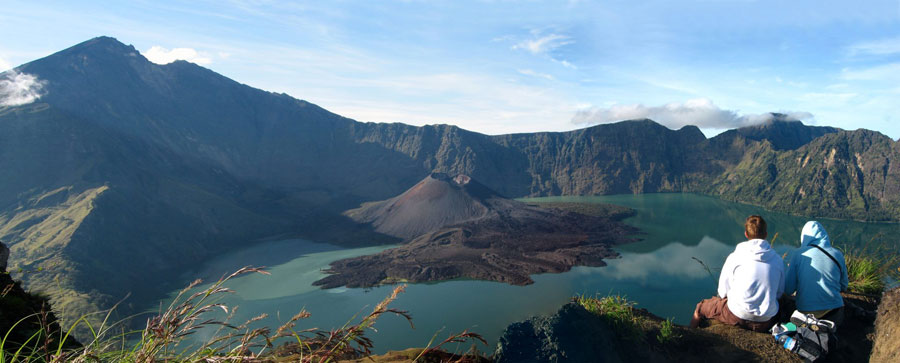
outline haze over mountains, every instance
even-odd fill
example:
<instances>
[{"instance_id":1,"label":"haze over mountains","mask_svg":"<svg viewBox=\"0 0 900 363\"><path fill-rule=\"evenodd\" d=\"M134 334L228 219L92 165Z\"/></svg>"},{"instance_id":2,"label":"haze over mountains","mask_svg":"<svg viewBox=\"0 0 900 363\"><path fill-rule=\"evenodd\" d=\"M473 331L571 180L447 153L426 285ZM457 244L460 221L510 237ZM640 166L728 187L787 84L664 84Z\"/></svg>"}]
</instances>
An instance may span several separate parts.
<instances>
[{"instance_id":1,"label":"haze over mountains","mask_svg":"<svg viewBox=\"0 0 900 363\"><path fill-rule=\"evenodd\" d=\"M566 132L489 136L446 125L415 126L356 122L307 102L246 86L184 60L161 66L148 61L132 47L102 36L16 68L45 82L42 96L36 103L0 109L0 240L11 248L10 266L43 271L21 275L29 289L46 291L67 325L74 317L106 307L131 292L133 308L142 307L193 263L270 235L297 236L347 245L379 243L397 240L378 232L378 226L359 225L340 213L364 202L394 197L434 172L468 175L506 197L697 191L789 212L829 217L877 220L900 220L900 172L893 161L900 157L900 144L881 134L869 130L846 131L805 125L776 115L769 124L729 131L708 140L695 126L673 131L650 120L634 120Z\"/></svg>"}]
</instances>

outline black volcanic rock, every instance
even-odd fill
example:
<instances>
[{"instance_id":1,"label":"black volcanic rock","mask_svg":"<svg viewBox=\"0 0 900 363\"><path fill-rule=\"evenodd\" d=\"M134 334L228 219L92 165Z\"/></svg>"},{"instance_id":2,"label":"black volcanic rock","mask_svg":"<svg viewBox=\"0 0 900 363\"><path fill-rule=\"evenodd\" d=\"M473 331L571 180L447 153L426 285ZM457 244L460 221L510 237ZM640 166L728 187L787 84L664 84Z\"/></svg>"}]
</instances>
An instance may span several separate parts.
<instances>
[{"instance_id":1,"label":"black volcanic rock","mask_svg":"<svg viewBox=\"0 0 900 363\"><path fill-rule=\"evenodd\" d=\"M556 314L544 317L536 317L509 325L501 336L493 358L496 363L549 362L624 362L627 356L621 353L618 347L617 333L614 326L599 316L591 313L576 303L565 304Z\"/></svg>"},{"instance_id":2,"label":"black volcanic rock","mask_svg":"<svg viewBox=\"0 0 900 363\"><path fill-rule=\"evenodd\" d=\"M0 243L0 271L1 271L5 272L7 267L8 260L9 254L9 250L4 244Z\"/></svg>"},{"instance_id":3,"label":"black volcanic rock","mask_svg":"<svg viewBox=\"0 0 900 363\"><path fill-rule=\"evenodd\" d=\"M461 175L451 178L444 174L433 174L399 196L382 202L371 203L353 212L372 222L376 230L412 239L407 244L372 255L334 261L327 272L333 274L313 283L324 288L343 287L365 287L402 281L419 282L464 278L491 280L518 285L531 284L530 274L549 272L564 272L577 265L604 266L603 259L618 256L611 246L632 241L628 236L636 230L610 218L586 215L553 208L540 208L501 197L467 176ZM416 236L412 233L421 230L428 231Z\"/></svg>"}]
</instances>

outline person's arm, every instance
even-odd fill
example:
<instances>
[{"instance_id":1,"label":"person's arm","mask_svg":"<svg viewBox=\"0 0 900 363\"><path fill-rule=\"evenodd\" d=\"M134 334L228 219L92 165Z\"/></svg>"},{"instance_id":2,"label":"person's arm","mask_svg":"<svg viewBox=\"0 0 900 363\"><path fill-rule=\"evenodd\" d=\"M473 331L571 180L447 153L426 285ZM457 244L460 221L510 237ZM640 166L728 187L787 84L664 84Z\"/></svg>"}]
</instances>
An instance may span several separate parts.
<instances>
[{"instance_id":1,"label":"person's arm","mask_svg":"<svg viewBox=\"0 0 900 363\"><path fill-rule=\"evenodd\" d=\"M779 298L783 295L785 288L786 271L782 267L780 276L778 280L777 292L775 296ZM781 263L783 264L783 260Z\"/></svg>"},{"instance_id":2,"label":"person's arm","mask_svg":"<svg viewBox=\"0 0 900 363\"><path fill-rule=\"evenodd\" d=\"M795 251L792 255L785 274L784 279L783 294L787 295L791 295L796 291L798 279L797 275L798 273L798 258L799 252Z\"/></svg>"},{"instance_id":3,"label":"person's arm","mask_svg":"<svg viewBox=\"0 0 900 363\"><path fill-rule=\"evenodd\" d=\"M732 255L729 255L724 264L720 273L720 275L717 292L719 297L723 298L727 297L727 294L730 289L730 281L735 267L733 261Z\"/></svg>"}]
</instances>

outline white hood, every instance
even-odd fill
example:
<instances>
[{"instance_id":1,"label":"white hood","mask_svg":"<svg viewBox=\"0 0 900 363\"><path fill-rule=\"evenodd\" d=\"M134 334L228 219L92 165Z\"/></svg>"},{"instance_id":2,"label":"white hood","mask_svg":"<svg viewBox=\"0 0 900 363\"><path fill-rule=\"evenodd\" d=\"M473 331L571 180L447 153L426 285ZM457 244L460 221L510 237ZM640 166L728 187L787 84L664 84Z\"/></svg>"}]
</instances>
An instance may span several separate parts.
<instances>
[{"instance_id":1,"label":"white hood","mask_svg":"<svg viewBox=\"0 0 900 363\"><path fill-rule=\"evenodd\" d=\"M778 308L777 300L783 292L784 286L784 267L782 259L771 247L768 241L761 239L753 239L739 244L735 247L735 251L727 257L720 276L718 293L720 297L728 297L728 308L737 316L743 319L753 321L766 321L777 314Z\"/></svg>"}]
</instances>

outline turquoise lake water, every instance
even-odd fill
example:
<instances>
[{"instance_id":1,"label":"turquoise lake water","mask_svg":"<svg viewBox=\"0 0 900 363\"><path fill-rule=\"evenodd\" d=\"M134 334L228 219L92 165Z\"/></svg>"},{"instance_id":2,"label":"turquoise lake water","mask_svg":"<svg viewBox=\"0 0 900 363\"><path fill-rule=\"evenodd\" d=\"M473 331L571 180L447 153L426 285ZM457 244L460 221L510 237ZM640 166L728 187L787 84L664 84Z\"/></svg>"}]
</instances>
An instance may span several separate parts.
<instances>
[{"instance_id":1,"label":"turquoise lake water","mask_svg":"<svg viewBox=\"0 0 900 363\"><path fill-rule=\"evenodd\" d=\"M575 295L620 294L662 317L674 318L676 323L686 324L697 301L715 293L718 270L735 245L743 240L743 221L750 214L761 214L768 221L770 240L778 232L773 245L781 254L798 245L799 232L807 218L770 212L754 207L691 194L646 194L587 197L554 197L529 199L525 201L566 201L611 203L634 208L638 214L624 221L642 230L641 241L617 247L622 258L608 260L605 267L576 267L567 273L533 275L534 285L514 286L494 282L463 280L410 285L391 307L408 311L413 317L414 329L401 317L385 316L376 323L377 332L368 332L378 352L426 345L437 332L437 341L467 329L483 335L491 345L478 347L483 351L492 351L504 328L511 323L536 315L553 313ZM270 316L258 323L275 328L303 308L313 315L298 324L297 329L315 328L328 329L339 327L355 316L365 315L392 290L390 286L367 289L320 289L310 284L325 275L321 272L333 260L378 252L386 247L344 249L328 244L299 240L286 240L259 244L209 261L190 275L211 281L244 265L268 266L269 276L254 274L233 279L227 286L236 291L222 301L230 306L238 306L233 322L242 322L263 312ZM821 220L838 248L880 248L886 251L898 251L900 225ZM196 338L205 339L212 331L198 333ZM704 261L712 270L712 276L698 261Z\"/></svg>"}]
</instances>

